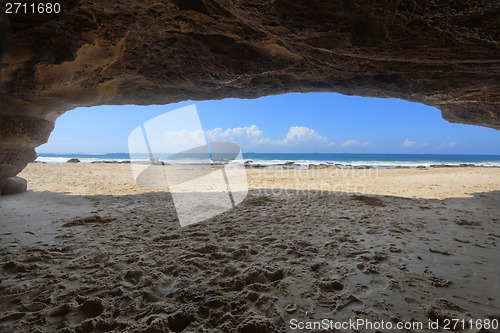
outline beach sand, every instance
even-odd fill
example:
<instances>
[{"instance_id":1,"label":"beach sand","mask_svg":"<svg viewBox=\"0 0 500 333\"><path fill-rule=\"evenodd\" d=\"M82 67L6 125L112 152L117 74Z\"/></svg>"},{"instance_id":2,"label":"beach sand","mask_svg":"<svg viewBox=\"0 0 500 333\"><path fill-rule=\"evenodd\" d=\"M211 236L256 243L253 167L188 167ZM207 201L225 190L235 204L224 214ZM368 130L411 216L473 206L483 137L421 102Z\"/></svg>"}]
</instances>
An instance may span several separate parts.
<instances>
[{"instance_id":1,"label":"beach sand","mask_svg":"<svg viewBox=\"0 0 500 333\"><path fill-rule=\"evenodd\" d=\"M249 195L240 205L203 222L180 228L171 194L160 190L146 190L135 185L130 166L121 164L29 164L20 175L29 181L29 192L17 195L0 197L1 270L0 297L1 302L0 329L6 332L275 332L292 331L290 322L306 325L326 319L341 323L363 318L373 325L407 323L424 327L406 330L410 332L438 331L428 329L429 321L446 325L446 319L500 320L500 168L460 168L365 170L341 169L283 170L247 169ZM464 320L470 332L480 331ZM378 331L360 326L357 331ZM338 332L354 331L349 328Z\"/></svg>"}]
</instances>

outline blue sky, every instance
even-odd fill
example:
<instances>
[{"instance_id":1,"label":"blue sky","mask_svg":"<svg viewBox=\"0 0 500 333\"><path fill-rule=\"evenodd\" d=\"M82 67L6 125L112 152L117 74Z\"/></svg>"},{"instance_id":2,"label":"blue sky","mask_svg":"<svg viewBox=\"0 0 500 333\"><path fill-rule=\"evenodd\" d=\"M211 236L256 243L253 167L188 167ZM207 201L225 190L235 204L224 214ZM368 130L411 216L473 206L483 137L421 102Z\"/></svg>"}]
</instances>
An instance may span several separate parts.
<instances>
[{"instance_id":1,"label":"blue sky","mask_svg":"<svg viewBox=\"0 0 500 333\"><path fill-rule=\"evenodd\" d=\"M38 153L111 153L128 151L128 136L136 127L149 120L166 112L190 105L195 104L206 138L210 141L226 141L238 143L244 152L306 152L339 153L474 154L500 154L500 132L492 129L470 125L452 124L442 119L438 109L420 104L396 99L369 98L328 93L291 94L268 96L253 100L227 99L216 101L188 101L167 105L145 106L105 106L75 109L64 114L56 122L56 127L47 143L37 148Z\"/></svg>"}]
</instances>

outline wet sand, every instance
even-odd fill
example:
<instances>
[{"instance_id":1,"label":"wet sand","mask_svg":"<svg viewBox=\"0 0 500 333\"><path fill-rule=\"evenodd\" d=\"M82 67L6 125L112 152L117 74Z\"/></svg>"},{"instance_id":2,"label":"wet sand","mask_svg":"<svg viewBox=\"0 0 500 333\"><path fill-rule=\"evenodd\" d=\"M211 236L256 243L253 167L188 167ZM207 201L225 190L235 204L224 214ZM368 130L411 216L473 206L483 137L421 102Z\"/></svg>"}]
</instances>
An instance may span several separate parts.
<instances>
[{"instance_id":1,"label":"wet sand","mask_svg":"<svg viewBox=\"0 0 500 333\"><path fill-rule=\"evenodd\" d=\"M387 170L303 170L247 170L250 192L246 200L235 208L201 223L180 228L170 192L143 190L135 184L128 165L76 164L31 164L19 175L29 180L29 193L0 197L1 276L0 291L1 308L0 327L6 332L43 331L92 332L274 332L291 331L290 321L311 322L328 319L338 322L361 319L373 322L422 322L425 328L429 321L452 319L500 319L500 168L399 169Z\"/></svg>"}]
</instances>

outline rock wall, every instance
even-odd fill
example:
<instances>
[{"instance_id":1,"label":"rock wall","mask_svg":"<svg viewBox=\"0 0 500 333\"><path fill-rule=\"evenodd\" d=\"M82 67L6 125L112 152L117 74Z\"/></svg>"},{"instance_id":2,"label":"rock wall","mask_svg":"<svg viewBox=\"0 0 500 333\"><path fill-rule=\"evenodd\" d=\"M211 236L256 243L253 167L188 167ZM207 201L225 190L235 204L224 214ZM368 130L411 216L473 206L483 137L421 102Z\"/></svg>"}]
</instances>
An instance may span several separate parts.
<instances>
[{"instance_id":1,"label":"rock wall","mask_svg":"<svg viewBox=\"0 0 500 333\"><path fill-rule=\"evenodd\" d=\"M273 94L320 91L379 97L395 97L438 107L448 121L492 127L500 130L500 2L491 0L342 0L336 1L314 0L174 0L163 1L143 0L89 1L63 0L60 14L0 14L0 52L1 70L0 101L0 183L20 172L26 164L36 158L35 147L46 142L58 116L74 107L108 104L164 104L190 99L195 100L218 99L228 97L251 98Z\"/></svg>"}]
</instances>

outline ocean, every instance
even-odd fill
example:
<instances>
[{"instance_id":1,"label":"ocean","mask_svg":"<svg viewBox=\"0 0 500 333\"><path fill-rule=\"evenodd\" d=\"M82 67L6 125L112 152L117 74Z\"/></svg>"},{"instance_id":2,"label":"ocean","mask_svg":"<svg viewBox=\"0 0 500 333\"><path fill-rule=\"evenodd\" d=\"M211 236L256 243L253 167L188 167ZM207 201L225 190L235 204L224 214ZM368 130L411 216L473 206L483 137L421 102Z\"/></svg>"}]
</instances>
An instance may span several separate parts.
<instances>
[{"instance_id":1,"label":"ocean","mask_svg":"<svg viewBox=\"0 0 500 333\"><path fill-rule=\"evenodd\" d=\"M359 166L364 165L377 168L413 167L422 166L428 167L432 165L450 165L471 164L475 166L500 167L500 155L456 155L448 154L444 155L432 154L357 154L303 153L255 153L243 153L240 162L241 163L265 166L270 168L277 167L281 164L293 162L296 167L306 167L311 164L319 165L323 163L334 164L340 164L348 166ZM124 162L130 160L129 153L108 153L82 154L74 153L68 154L46 153L38 153L37 162L54 163L64 163L73 158L78 158L82 163L103 162ZM137 162L148 161L150 157L146 154L141 155L134 155L132 161ZM158 155L159 159L167 163L171 163L173 159L169 159L168 155ZM190 158L190 163L196 163L197 159Z\"/></svg>"}]
</instances>

